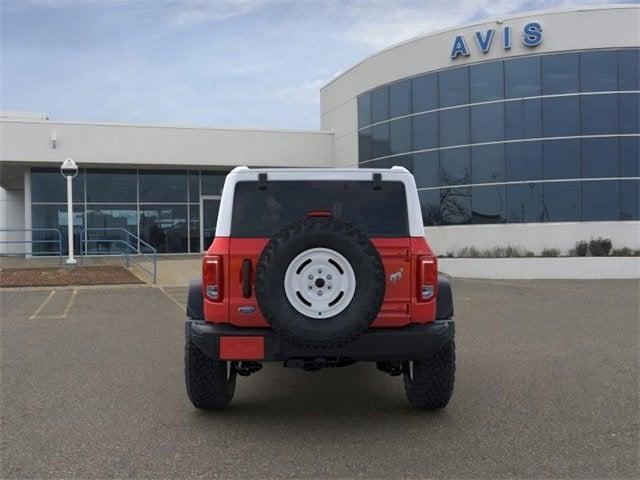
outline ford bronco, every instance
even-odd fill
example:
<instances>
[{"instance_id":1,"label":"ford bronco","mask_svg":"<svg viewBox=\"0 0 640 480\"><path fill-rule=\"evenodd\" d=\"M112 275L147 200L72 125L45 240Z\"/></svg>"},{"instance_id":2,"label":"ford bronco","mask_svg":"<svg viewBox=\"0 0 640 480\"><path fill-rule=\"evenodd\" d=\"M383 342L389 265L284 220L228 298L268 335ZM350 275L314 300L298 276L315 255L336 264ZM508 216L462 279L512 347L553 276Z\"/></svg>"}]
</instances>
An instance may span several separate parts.
<instances>
[{"instance_id":1,"label":"ford bronco","mask_svg":"<svg viewBox=\"0 0 640 480\"><path fill-rule=\"evenodd\" d=\"M437 410L447 405L454 387L455 357L452 291L448 280L438 276L437 259L425 240L419 199L413 175L401 166L388 169L256 169L237 167L225 178L214 239L202 261L202 278L191 281L188 293L185 352L185 377L188 396L197 409L223 409L234 396L237 375L246 376L258 371L264 362L280 362L285 366L314 371L327 367L343 367L360 361L375 362L379 370L394 376L403 375L406 394L411 407Z\"/></svg>"}]
</instances>

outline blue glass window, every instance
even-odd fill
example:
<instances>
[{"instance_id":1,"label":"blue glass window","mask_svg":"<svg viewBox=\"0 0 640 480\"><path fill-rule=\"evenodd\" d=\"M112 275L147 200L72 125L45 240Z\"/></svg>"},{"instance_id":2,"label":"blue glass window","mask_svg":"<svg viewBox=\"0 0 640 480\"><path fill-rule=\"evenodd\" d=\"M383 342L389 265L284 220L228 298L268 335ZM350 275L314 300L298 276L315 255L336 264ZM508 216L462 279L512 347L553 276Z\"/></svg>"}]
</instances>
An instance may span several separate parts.
<instances>
[{"instance_id":1,"label":"blue glass window","mask_svg":"<svg viewBox=\"0 0 640 480\"><path fill-rule=\"evenodd\" d=\"M618 133L618 100L617 95L586 95L581 98L581 122L582 134L586 135L603 134L611 134Z\"/></svg>"},{"instance_id":2,"label":"blue glass window","mask_svg":"<svg viewBox=\"0 0 640 480\"><path fill-rule=\"evenodd\" d=\"M141 207L139 225L140 237L146 242L153 246L159 253L183 253L188 252L188 236L189 226L187 222L187 205L145 205Z\"/></svg>"},{"instance_id":3,"label":"blue glass window","mask_svg":"<svg viewBox=\"0 0 640 480\"><path fill-rule=\"evenodd\" d=\"M446 186L449 185L464 185L469 183L470 177L470 162L469 147L452 149L440 151L440 185Z\"/></svg>"},{"instance_id":4,"label":"blue glass window","mask_svg":"<svg viewBox=\"0 0 640 480\"><path fill-rule=\"evenodd\" d=\"M439 108L465 104L469 104L469 71L468 67L462 67L443 71L439 73Z\"/></svg>"},{"instance_id":5,"label":"blue glass window","mask_svg":"<svg viewBox=\"0 0 640 480\"><path fill-rule=\"evenodd\" d=\"M570 136L576 136L580 135L580 98L576 96L565 97L543 98L543 136L547 137Z\"/></svg>"},{"instance_id":6,"label":"blue glass window","mask_svg":"<svg viewBox=\"0 0 640 480\"><path fill-rule=\"evenodd\" d=\"M226 177L227 172L211 171L204 171L201 173L202 189L202 195L220 195L222 191Z\"/></svg>"},{"instance_id":7,"label":"blue glass window","mask_svg":"<svg viewBox=\"0 0 640 480\"><path fill-rule=\"evenodd\" d=\"M495 100L504 98L504 79L503 62L499 61L495 62L489 62L470 66L470 93L471 103Z\"/></svg>"},{"instance_id":8,"label":"blue glass window","mask_svg":"<svg viewBox=\"0 0 640 480\"><path fill-rule=\"evenodd\" d=\"M66 204L55 205L37 204L32 204L31 211L32 229L42 228L53 229L58 229L61 233L63 255L68 254L68 235L66 234L68 226L68 221L67 208ZM60 236L55 232L46 231L44 232L33 232L32 236L32 240L36 241L32 247L33 254L43 254L58 253ZM80 251L79 241L82 228L84 228L84 209L83 205L74 205L73 212L74 249L76 253ZM57 174L62 177L58 170Z\"/></svg>"},{"instance_id":9,"label":"blue glass window","mask_svg":"<svg viewBox=\"0 0 640 480\"><path fill-rule=\"evenodd\" d=\"M414 113L437 109L438 107L438 78L437 74L430 74L417 77L412 79L412 110Z\"/></svg>"},{"instance_id":10,"label":"blue glass window","mask_svg":"<svg viewBox=\"0 0 640 480\"><path fill-rule=\"evenodd\" d=\"M371 127L372 147L372 157L375 158L390 155L389 132L389 123L384 123Z\"/></svg>"},{"instance_id":11,"label":"blue glass window","mask_svg":"<svg viewBox=\"0 0 640 480\"><path fill-rule=\"evenodd\" d=\"M463 188L446 188L440 189L440 210L442 218L442 224L446 225L467 224L471 221L471 187L465 187Z\"/></svg>"},{"instance_id":12,"label":"blue glass window","mask_svg":"<svg viewBox=\"0 0 640 480\"><path fill-rule=\"evenodd\" d=\"M421 207L424 226L442 225L442 217L440 207L440 194L439 190L428 190L424 191L418 191Z\"/></svg>"},{"instance_id":13,"label":"blue glass window","mask_svg":"<svg viewBox=\"0 0 640 480\"><path fill-rule=\"evenodd\" d=\"M135 170L115 170L101 169L99 170L87 170L86 174L87 202L92 203L105 203L116 202L120 203L131 202L137 202L137 175Z\"/></svg>"},{"instance_id":14,"label":"blue glass window","mask_svg":"<svg viewBox=\"0 0 640 480\"><path fill-rule=\"evenodd\" d=\"M437 148L439 145L438 114L436 111L431 113L418 115L412 117L413 137L413 150L419 150Z\"/></svg>"},{"instance_id":15,"label":"blue glass window","mask_svg":"<svg viewBox=\"0 0 640 480\"><path fill-rule=\"evenodd\" d=\"M418 188L433 187L439 186L439 152L435 151L416 154L413 155L413 174Z\"/></svg>"},{"instance_id":16,"label":"blue glass window","mask_svg":"<svg viewBox=\"0 0 640 480\"><path fill-rule=\"evenodd\" d=\"M148 171L140 171L140 202L155 202L159 203L174 202L188 202L187 189L187 171Z\"/></svg>"},{"instance_id":17,"label":"blue glass window","mask_svg":"<svg viewBox=\"0 0 640 480\"><path fill-rule=\"evenodd\" d=\"M515 59L505 61L505 98L511 98L537 96L541 94L540 75L540 57L535 56Z\"/></svg>"},{"instance_id":18,"label":"blue glass window","mask_svg":"<svg viewBox=\"0 0 640 480\"><path fill-rule=\"evenodd\" d=\"M362 95L358 98L358 127L361 128L371 124L371 98L369 93Z\"/></svg>"},{"instance_id":19,"label":"blue glass window","mask_svg":"<svg viewBox=\"0 0 640 480\"><path fill-rule=\"evenodd\" d=\"M390 153L393 154L403 153L411 151L412 145L411 137L412 131L411 118L401 118L403 119L394 120L389 123L390 135Z\"/></svg>"},{"instance_id":20,"label":"blue glass window","mask_svg":"<svg viewBox=\"0 0 640 480\"><path fill-rule=\"evenodd\" d=\"M95 230L87 232L87 243L83 246L85 253L96 254L110 254L114 253L121 254L127 248L124 243L114 242L105 240L119 240L131 244L136 242L132 238L120 229L126 230L137 237L138 219L137 204L124 205L120 204L116 205L108 205L94 204L87 207L87 228L105 228L111 230Z\"/></svg>"},{"instance_id":21,"label":"blue glass window","mask_svg":"<svg viewBox=\"0 0 640 480\"><path fill-rule=\"evenodd\" d=\"M388 87L382 87L371 92L371 123L375 123L389 119L389 92Z\"/></svg>"},{"instance_id":22,"label":"blue glass window","mask_svg":"<svg viewBox=\"0 0 640 480\"><path fill-rule=\"evenodd\" d=\"M620 204L619 181L587 181L583 182L582 190L583 194L583 221L614 221L620 219Z\"/></svg>"},{"instance_id":23,"label":"blue glass window","mask_svg":"<svg viewBox=\"0 0 640 480\"><path fill-rule=\"evenodd\" d=\"M619 133L640 133L640 123L639 119L640 111L640 94L618 94L620 111L620 122Z\"/></svg>"},{"instance_id":24,"label":"blue glass window","mask_svg":"<svg viewBox=\"0 0 640 480\"><path fill-rule=\"evenodd\" d=\"M619 90L626 91L640 90L640 49L618 50L618 62Z\"/></svg>"},{"instance_id":25,"label":"blue glass window","mask_svg":"<svg viewBox=\"0 0 640 480\"><path fill-rule=\"evenodd\" d=\"M358 148L359 162L364 161L373 158L373 145L371 135L371 128L367 128L360 131L358 137Z\"/></svg>"},{"instance_id":26,"label":"blue glass window","mask_svg":"<svg viewBox=\"0 0 640 480\"><path fill-rule=\"evenodd\" d=\"M469 120L469 107L464 107L439 112L439 121L440 147L459 145L464 145L470 143Z\"/></svg>"},{"instance_id":27,"label":"blue glass window","mask_svg":"<svg viewBox=\"0 0 640 480\"><path fill-rule=\"evenodd\" d=\"M395 83L389 87L390 107L390 118L406 115L411 113L412 104L411 101L411 84L410 80L404 80Z\"/></svg>"},{"instance_id":28,"label":"blue glass window","mask_svg":"<svg viewBox=\"0 0 640 480\"><path fill-rule=\"evenodd\" d=\"M505 200L505 185L489 185L491 186L472 187L472 223L477 224L486 224L503 223L505 219L505 213L506 209Z\"/></svg>"},{"instance_id":29,"label":"blue glass window","mask_svg":"<svg viewBox=\"0 0 640 480\"><path fill-rule=\"evenodd\" d=\"M580 53L580 67L581 91L585 92L598 91L614 91L618 89L617 74L618 67L617 56L617 52L613 51L594 51L590 52L584 52Z\"/></svg>"},{"instance_id":30,"label":"blue glass window","mask_svg":"<svg viewBox=\"0 0 640 480\"><path fill-rule=\"evenodd\" d=\"M501 182L505 180L505 144L497 144L495 145L475 146L471 148L471 183L488 183Z\"/></svg>"},{"instance_id":31,"label":"blue glass window","mask_svg":"<svg viewBox=\"0 0 640 480\"><path fill-rule=\"evenodd\" d=\"M61 203L67 203L66 178L62 176L59 169L43 169L33 168L31 171L31 202ZM73 202L84 202L84 172L81 168L78 173L72 180Z\"/></svg>"},{"instance_id":32,"label":"blue glass window","mask_svg":"<svg viewBox=\"0 0 640 480\"><path fill-rule=\"evenodd\" d=\"M479 105L471 107L471 143L477 143L495 141L504 141L505 133L504 103L491 104Z\"/></svg>"},{"instance_id":33,"label":"blue glass window","mask_svg":"<svg viewBox=\"0 0 640 480\"><path fill-rule=\"evenodd\" d=\"M542 222L544 218L543 205L542 199L543 195L542 190L542 184L532 183L518 184L506 185L507 221L511 223Z\"/></svg>"},{"instance_id":34,"label":"blue glass window","mask_svg":"<svg viewBox=\"0 0 640 480\"><path fill-rule=\"evenodd\" d=\"M412 155L401 155L397 156L375 160L371 161L366 164L366 168L390 168L394 166L401 166L405 168L410 171L414 170L413 169L413 164Z\"/></svg>"},{"instance_id":35,"label":"blue glass window","mask_svg":"<svg viewBox=\"0 0 640 480\"><path fill-rule=\"evenodd\" d=\"M546 55L541 58L542 78L542 93L545 95L579 92L579 54L578 53L568 54Z\"/></svg>"},{"instance_id":36,"label":"blue glass window","mask_svg":"<svg viewBox=\"0 0 640 480\"><path fill-rule=\"evenodd\" d=\"M543 221L560 222L572 222L581 220L581 182L552 182L543 184L544 194L543 217Z\"/></svg>"},{"instance_id":37,"label":"blue glass window","mask_svg":"<svg viewBox=\"0 0 640 480\"><path fill-rule=\"evenodd\" d=\"M624 138L620 138L620 177L640 177L640 137L630 137Z\"/></svg>"},{"instance_id":38,"label":"blue glass window","mask_svg":"<svg viewBox=\"0 0 640 480\"><path fill-rule=\"evenodd\" d=\"M200 179L198 171L188 171L189 179L189 202L200 202Z\"/></svg>"},{"instance_id":39,"label":"blue glass window","mask_svg":"<svg viewBox=\"0 0 640 480\"><path fill-rule=\"evenodd\" d=\"M582 176L586 178L594 178L619 177L619 155L618 138L587 138L582 140Z\"/></svg>"},{"instance_id":40,"label":"blue glass window","mask_svg":"<svg viewBox=\"0 0 640 480\"><path fill-rule=\"evenodd\" d=\"M542 103L541 99L532 99L528 100L505 102L505 134L507 140L517 139L536 138L542 137Z\"/></svg>"},{"instance_id":41,"label":"blue glass window","mask_svg":"<svg viewBox=\"0 0 640 480\"><path fill-rule=\"evenodd\" d=\"M542 142L538 141L536 142L526 142L510 143L505 145L505 158L506 177L507 181L539 180L543 178L542 153Z\"/></svg>"},{"instance_id":42,"label":"blue glass window","mask_svg":"<svg viewBox=\"0 0 640 480\"><path fill-rule=\"evenodd\" d=\"M576 139L566 139L564 140L552 140L543 142L543 170L545 179L553 179L580 178L581 167L580 162L580 140Z\"/></svg>"},{"instance_id":43,"label":"blue glass window","mask_svg":"<svg viewBox=\"0 0 640 480\"><path fill-rule=\"evenodd\" d=\"M189 205L189 244L190 252L193 253L200 252L200 218L199 205Z\"/></svg>"},{"instance_id":44,"label":"blue glass window","mask_svg":"<svg viewBox=\"0 0 640 480\"><path fill-rule=\"evenodd\" d=\"M620 195L621 207L620 220L640 220L640 180L622 180L620 183Z\"/></svg>"}]
</instances>

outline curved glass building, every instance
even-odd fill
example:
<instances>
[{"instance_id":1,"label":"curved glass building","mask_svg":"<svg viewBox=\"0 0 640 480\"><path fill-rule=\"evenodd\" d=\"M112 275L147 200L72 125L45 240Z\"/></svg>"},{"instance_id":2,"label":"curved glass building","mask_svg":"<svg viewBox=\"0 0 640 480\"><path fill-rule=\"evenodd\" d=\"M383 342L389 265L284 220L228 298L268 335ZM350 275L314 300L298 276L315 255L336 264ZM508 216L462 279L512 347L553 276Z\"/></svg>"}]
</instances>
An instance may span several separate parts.
<instances>
[{"instance_id":1,"label":"curved glass building","mask_svg":"<svg viewBox=\"0 0 640 480\"><path fill-rule=\"evenodd\" d=\"M494 223L639 220L639 161L640 49L612 49L529 56L456 67L401 80L375 89L358 96L358 165L370 167L405 166L414 173L421 197L425 225Z\"/></svg>"},{"instance_id":2,"label":"curved glass building","mask_svg":"<svg viewBox=\"0 0 640 480\"><path fill-rule=\"evenodd\" d=\"M496 225L531 224L566 224L560 235L575 241L610 232L604 223L584 229L588 222L615 222L615 229L640 219L640 52L637 33L638 8L634 6L531 13L515 18L484 23L423 36L383 50L350 69L323 88L323 128L336 130L338 163L349 164L348 156L357 154L358 167L388 167L401 164L414 173L420 194L425 227L478 226L469 234L487 237L483 247L507 243L504 237L514 237L514 243L527 245L526 235L514 228L497 230ZM453 230L428 229L430 235L451 244ZM640 235L638 223L626 225L628 241ZM353 120L350 126L344 120L344 115Z\"/></svg>"}]
</instances>

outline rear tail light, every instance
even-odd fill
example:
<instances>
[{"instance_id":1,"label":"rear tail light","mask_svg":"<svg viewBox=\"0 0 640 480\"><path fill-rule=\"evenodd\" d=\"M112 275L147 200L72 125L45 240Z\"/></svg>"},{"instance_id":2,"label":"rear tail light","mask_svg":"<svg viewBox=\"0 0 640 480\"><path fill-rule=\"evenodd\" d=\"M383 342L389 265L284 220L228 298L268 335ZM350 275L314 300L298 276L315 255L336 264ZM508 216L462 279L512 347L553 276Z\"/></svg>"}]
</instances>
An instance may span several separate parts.
<instances>
[{"instance_id":1,"label":"rear tail light","mask_svg":"<svg viewBox=\"0 0 640 480\"><path fill-rule=\"evenodd\" d=\"M222 293L222 277L222 257L217 255L213 255L204 257L203 264L203 292L207 300L217 302L223 301L222 300L223 291Z\"/></svg>"},{"instance_id":2,"label":"rear tail light","mask_svg":"<svg viewBox=\"0 0 640 480\"><path fill-rule=\"evenodd\" d=\"M437 258L433 256L418 256L418 301L429 301L436 297L437 293L437 281L438 277Z\"/></svg>"}]
</instances>

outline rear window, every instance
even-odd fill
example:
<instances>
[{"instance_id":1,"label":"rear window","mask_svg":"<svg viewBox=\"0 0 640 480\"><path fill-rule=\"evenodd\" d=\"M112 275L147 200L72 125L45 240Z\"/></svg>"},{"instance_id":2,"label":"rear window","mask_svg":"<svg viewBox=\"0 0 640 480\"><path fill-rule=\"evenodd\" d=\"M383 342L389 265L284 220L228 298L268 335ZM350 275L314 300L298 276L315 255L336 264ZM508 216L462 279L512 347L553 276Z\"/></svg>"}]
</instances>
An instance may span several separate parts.
<instances>
[{"instance_id":1,"label":"rear window","mask_svg":"<svg viewBox=\"0 0 640 480\"><path fill-rule=\"evenodd\" d=\"M268 180L266 189L260 190L257 182L237 182L235 189L234 204L232 218L231 233L232 237L271 237L292 222L308 216L309 212L322 211L331 213L334 217L343 218L353 223L369 237L408 237L408 223L407 206L404 183L395 181L384 181L380 190L374 190L372 181L276 181Z\"/></svg>"}]
</instances>

